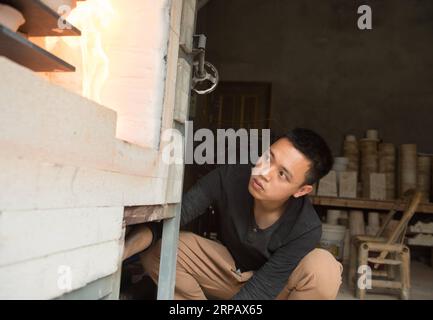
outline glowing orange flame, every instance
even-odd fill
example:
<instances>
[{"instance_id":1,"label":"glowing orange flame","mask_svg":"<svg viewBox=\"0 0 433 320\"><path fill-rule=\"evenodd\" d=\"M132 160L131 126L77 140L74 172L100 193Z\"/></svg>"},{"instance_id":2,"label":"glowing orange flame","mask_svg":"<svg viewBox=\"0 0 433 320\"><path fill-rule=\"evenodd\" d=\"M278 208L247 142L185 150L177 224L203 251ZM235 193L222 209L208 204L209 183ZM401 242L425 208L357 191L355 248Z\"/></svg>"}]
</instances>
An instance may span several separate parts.
<instances>
[{"instance_id":1,"label":"glowing orange flame","mask_svg":"<svg viewBox=\"0 0 433 320\"><path fill-rule=\"evenodd\" d=\"M89 0L85 1L78 1L76 6L68 15L67 20L73 25L81 30L81 37L46 37L46 43L47 49L51 51L57 46L61 46L63 41L68 47L81 50L81 61L80 66L77 66L77 72L81 72L81 94L86 97L98 103L101 103L101 90L109 74L109 60L104 50L103 46L101 33L105 29L109 27L114 15L114 11L110 0Z\"/></svg>"}]
</instances>

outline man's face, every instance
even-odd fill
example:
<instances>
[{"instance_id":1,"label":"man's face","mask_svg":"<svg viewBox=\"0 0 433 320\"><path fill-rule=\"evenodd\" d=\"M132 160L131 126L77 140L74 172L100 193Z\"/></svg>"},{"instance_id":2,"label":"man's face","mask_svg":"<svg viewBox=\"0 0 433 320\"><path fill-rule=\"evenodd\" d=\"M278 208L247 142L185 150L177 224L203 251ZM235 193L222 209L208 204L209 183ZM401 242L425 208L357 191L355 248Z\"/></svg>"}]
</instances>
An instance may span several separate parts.
<instances>
[{"instance_id":1,"label":"man's face","mask_svg":"<svg viewBox=\"0 0 433 320\"><path fill-rule=\"evenodd\" d=\"M312 185L304 185L306 174L310 167L310 162L301 152L297 150L287 138L282 138L277 141L262 155L253 169L248 186L249 191L254 198L258 200L282 202L288 200L291 196L298 197L306 194L312 191Z\"/></svg>"}]
</instances>

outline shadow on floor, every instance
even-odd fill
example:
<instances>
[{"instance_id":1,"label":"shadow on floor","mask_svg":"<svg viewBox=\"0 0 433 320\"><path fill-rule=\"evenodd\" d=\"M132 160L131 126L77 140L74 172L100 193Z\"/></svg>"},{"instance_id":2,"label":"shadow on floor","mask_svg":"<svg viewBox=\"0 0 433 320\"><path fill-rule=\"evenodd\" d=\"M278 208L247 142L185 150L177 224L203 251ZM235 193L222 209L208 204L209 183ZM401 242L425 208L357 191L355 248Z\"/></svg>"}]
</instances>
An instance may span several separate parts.
<instances>
[{"instance_id":1,"label":"shadow on floor","mask_svg":"<svg viewBox=\"0 0 433 320\"><path fill-rule=\"evenodd\" d=\"M122 274L120 292L120 300L156 300L157 294L157 287L149 276L146 275L144 271L138 258L134 256L124 262L122 268Z\"/></svg>"}]
</instances>

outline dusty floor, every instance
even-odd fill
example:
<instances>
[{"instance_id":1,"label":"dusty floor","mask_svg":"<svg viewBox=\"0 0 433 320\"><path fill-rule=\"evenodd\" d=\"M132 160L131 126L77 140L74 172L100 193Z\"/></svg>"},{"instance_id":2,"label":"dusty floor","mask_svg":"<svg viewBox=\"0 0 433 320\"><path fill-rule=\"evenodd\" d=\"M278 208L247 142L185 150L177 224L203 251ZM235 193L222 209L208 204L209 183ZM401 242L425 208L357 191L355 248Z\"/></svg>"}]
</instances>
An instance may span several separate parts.
<instances>
[{"instance_id":1,"label":"dusty floor","mask_svg":"<svg viewBox=\"0 0 433 320\"><path fill-rule=\"evenodd\" d=\"M421 262L415 261L411 261L411 280L412 284L411 293L411 299L416 300L433 300L433 268L428 265ZM337 300L355 300L354 292L348 288L347 279L345 275L344 279L343 284L338 295ZM398 291L394 291L395 295L389 294L390 295L380 294L367 293L366 300L394 300L399 299ZM346 271L348 268L345 268Z\"/></svg>"},{"instance_id":2,"label":"dusty floor","mask_svg":"<svg viewBox=\"0 0 433 320\"><path fill-rule=\"evenodd\" d=\"M416 261L411 261L411 279L412 283L411 294L411 299L420 300L433 300L433 268L424 263ZM126 286L129 288L124 288L121 291L121 299L137 299L152 300L156 298L156 287L148 277L144 277L142 280L135 284L130 284ZM344 274L343 281L337 300L356 300L353 291L348 288L346 273ZM394 300L399 299L398 291L392 291L391 294L377 294L369 293L365 296L367 300ZM347 271L348 267L345 267L345 271ZM141 272L137 271L135 272L139 273Z\"/></svg>"}]
</instances>

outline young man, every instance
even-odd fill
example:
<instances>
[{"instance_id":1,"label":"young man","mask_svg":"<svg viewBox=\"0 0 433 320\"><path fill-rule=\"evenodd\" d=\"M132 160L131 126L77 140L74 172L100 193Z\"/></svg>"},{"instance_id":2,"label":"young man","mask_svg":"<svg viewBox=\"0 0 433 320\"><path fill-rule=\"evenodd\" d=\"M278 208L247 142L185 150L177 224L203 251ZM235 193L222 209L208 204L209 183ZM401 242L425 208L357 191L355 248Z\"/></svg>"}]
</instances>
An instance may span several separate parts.
<instances>
[{"instance_id":1,"label":"young man","mask_svg":"<svg viewBox=\"0 0 433 320\"><path fill-rule=\"evenodd\" d=\"M329 172L333 161L329 147L319 135L308 129L295 129L276 141L257 163L255 169L263 169L266 164L269 170L254 170L248 165L228 165L217 168L199 180L184 196L182 201L181 226L186 224L201 214L212 204L217 207L220 214L220 243L199 236L189 232L180 232L176 272L175 299L335 299L341 283L342 265L327 251L317 248L321 235L321 223L309 199L305 196L313 190L312 185ZM159 241L141 254L142 265L156 284L158 278L160 245ZM146 228L141 234L142 247L149 246L152 236L150 229Z\"/></svg>"}]
</instances>

